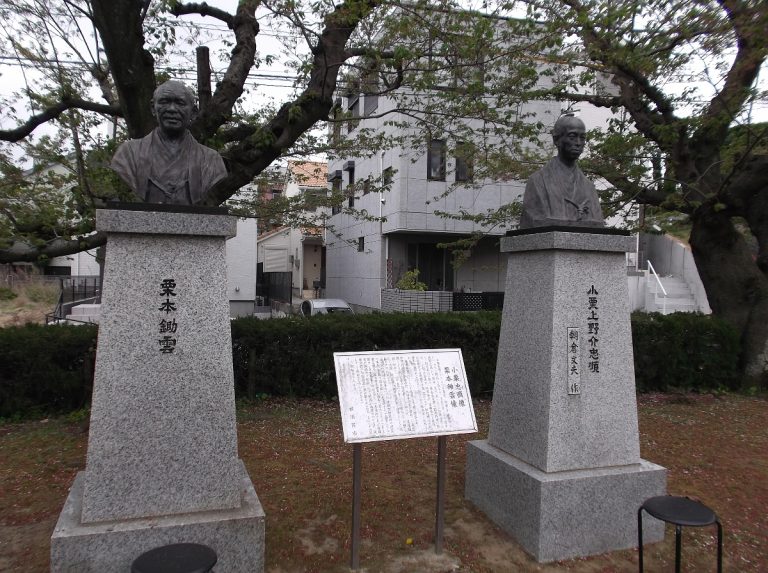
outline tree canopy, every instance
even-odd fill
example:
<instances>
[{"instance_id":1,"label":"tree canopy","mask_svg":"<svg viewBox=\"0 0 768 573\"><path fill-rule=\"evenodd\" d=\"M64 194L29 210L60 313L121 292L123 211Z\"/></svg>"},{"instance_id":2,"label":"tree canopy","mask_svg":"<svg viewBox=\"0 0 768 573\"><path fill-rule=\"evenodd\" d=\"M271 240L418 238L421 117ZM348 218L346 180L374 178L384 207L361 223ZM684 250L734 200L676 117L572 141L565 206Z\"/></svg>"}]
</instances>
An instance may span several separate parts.
<instances>
[{"instance_id":1,"label":"tree canopy","mask_svg":"<svg viewBox=\"0 0 768 573\"><path fill-rule=\"evenodd\" d=\"M105 167L116 142L94 137L90 128L100 117L119 118L127 137L142 137L155 127L149 103L158 80L173 74L170 57L180 51L177 30L183 17L195 14L221 21L228 27L230 51L214 89L206 65L199 66L200 110L191 130L198 140L221 150L228 167L228 176L209 192L205 204L220 204L257 176L278 158L302 144L302 138L319 121L329 118L341 67L360 53L355 43L361 24L380 3L376 1L315 2L302 7L291 1L263 2L255 0L239 0L233 14L204 3L158 2L131 0L61 0L53 3L36 0L2 0L0 10L9 27L3 57L31 63L41 75L36 81L27 80L22 92L3 102L3 127L13 121L15 126L0 130L0 141L22 142L25 157L37 160L42 177L31 177L14 163L14 151L6 147L2 155L3 195L0 199L0 262L39 260L103 244L104 237L92 232L94 208L119 195L119 184ZM296 96L278 108L246 113L243 104L249 74L261 62L256 41L260 31L257 8L261 18L287 27L305 42L307 56L297 63ZM62 196L60 182L63 172L55 179L45 168L53 164L65 166L71 175L71 185ZM34 138L36 127L53 122L58 133ZM33 110L28 117L17 117L16 108L25 103ZM47 210L38 200L40 192L50 197L53 208ZM99 93L100 101L89 99Z\"/></svg>"},{"instance_id":2,"label":"tree canopy","mask_svg":"<svg viewBox=\"0 0 768 573\"><path fill-rule=\"evenodd\" d=\"M400 115L392 115L393 124L401 123L400 140L357 129L357 138L337 141L336 154L374 153L386 145L419 144L430 134L445 133L473 163L478 178L525 178L544 158L537 144L555 120L531 116L529 102L553 102L555 112L591 105L611 111L610 120L592 130L590 152L581 167L611 184L603 195L610 210L639 203L679 213L691 220L691 246L713 310L737 326L742 335L744 370L753 380L765 377L768 348L768 231L766 124L756 122L751 113L767 102L759 80L766 67L768 10L763 0L485 0L475 13L466 2L349 0L336 4L328 0L240 0L232 13L207 4L162 0L0 0L0 10L6 25L1 58L33 66L21 91L4 98L0 112L0 140L7 142L0 152L0 262L36 260L100 245L105 238L93 232L93 209L121 192L106 163L120 137L140 137L155 127L148 102L159 80L196 67L201 110L191 130L198 140L222 151L230 174L207 195L206 204L222 203L285 155L323 149L311 129L320 122L338 123L355 120L334 106L337 95L359 92L387 94ZM281 106L253 109L248 96L248 75L273 57L262 46L262 27L268 25L290 36L286 46L296 73L296 94ZM211 64L220 68L213 88L205 57L192 58L201 35L183 24L195 14L225 25L228 53ZM115 118L117 139L97 134L94 125ZM37 161L37 178L23 171L17 161L20 154ZM44 169L54 163L65 167L64 172Z\"/></svg>"},{"instance_id":3,"label":"tree canopy","mask_svg":"<svg viewBox=\"0 0 768 573\"><path fill-rule=\"evenodd\" d=\"M674 0L535 0L524 4L527 18L508 18L521 3L485 2L483 15L464 11L426 19L423 12L398 14L383 42L404 56L396 73L411 90L397 90L398 110L408 118L402 125L415 148L434 132L462 144L482 176L494 179L523 178L546 159L546 149L530 143L542 139L556 118L529 114L531 102L558 102L557 112L593 106L611 112L604 125L591 126L589 155L582 160L582 168L610 184L603 192L603 206L611 213L639 204L689 220L693 253L713 311L734 324L741 333L743 367L747 382L765 382L768 353L768 188L768 124L755 120L756 111L768 116L768 97L758 78L766 70L768 5L757 0L703 0L694 2Z\"/></svg>"}]
</instances>

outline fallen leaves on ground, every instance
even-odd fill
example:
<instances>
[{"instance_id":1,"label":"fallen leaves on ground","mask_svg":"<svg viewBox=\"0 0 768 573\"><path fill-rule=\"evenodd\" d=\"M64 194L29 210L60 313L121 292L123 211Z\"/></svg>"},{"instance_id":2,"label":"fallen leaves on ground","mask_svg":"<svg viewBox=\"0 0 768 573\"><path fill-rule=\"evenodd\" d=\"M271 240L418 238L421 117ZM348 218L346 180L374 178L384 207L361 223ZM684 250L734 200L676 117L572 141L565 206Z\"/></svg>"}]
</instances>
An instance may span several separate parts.
<instances>
[{"instance_id":1,"label":"fallen leaves on ground","mask_svg":"<svg viewBox=\"0 0 768 573\"><path fill-rule=\"evenodd\" d=\"M582 573L636 572L637 551L629 550L547 564L537 564L516 543L463 498L466 441L487 436L490 401L475 402L479 433L448 437L445 539L443 555L433 554L437 441L433 438L370 443L363 446L362 546L361 559L362 571L388 573L484 573L572 571ZM349 572L352 475L352 447L343 443L338 404L331 401L269 399L239 408L239 449L266 512L266 572L271 573ZM641 456L668 468L668 493L699 499L718 513L725 529L725 571L753 572L768 571L768 401L763 397L653 394L639 396ZM29 573L49 571L49 538L76 472L84 468L87 437L80 424L57 418L0 426L0 570ZM715 528L684 529L684 571L715 571ZM664 542L646 546L646 571L664 571L673 569L674 536L669 528Z\"/></svg>"}]
</instances>

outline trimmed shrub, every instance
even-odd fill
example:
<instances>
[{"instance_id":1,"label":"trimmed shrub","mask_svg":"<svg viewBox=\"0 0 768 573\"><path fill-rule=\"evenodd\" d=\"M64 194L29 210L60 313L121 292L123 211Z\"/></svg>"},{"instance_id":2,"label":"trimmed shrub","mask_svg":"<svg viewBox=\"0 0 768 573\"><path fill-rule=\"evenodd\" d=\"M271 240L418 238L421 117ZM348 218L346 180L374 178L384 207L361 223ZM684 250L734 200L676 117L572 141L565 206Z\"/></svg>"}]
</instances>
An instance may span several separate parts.
<instances>
[{"instance_id":1,"label":"trimmed shrub","mask_svg":"<svg viewBox=\"0 0 768 573\"><path fill-rule=\"evenodd\" d=\"M734 390L739 388L740 376L738 363L740 350L739 335L730 325L715 317L692 313L676 313L668 315L641 313L635 313L632 317L632 335L633 339L636 385L639 391L699 390L704 391Z\"/></svg>"},{"instance_id":2,"label":"trimmed shrub","mask_svg":"<svg viewBox=\"0 0 768 573\"><path fill-rule=\"evenodd\" d=\"M26 325L19 327L0 328L0 417L27 416L46 413L61 413L78 409L90 402L97 328L90 326L54 326Z\"/></svg>"},{"instance_id":3,"label":"trimmed shrub","mask_svg":"<svg viewBox=\"0 0 768 573\"><path fill-rule=\"evenodd\" d=\"M461 348L467 374L473 394L490 394L493 386L500 320L500 312L475 313L321 315L309 318L293 318L265 321L248 318L233 320L232 327L236 394L252 398L261 393L296 396L336 396L336 387L333 353L370 350L396 350L442 348Z\"/></svg>"},{"instance_id":4,"label":"trimmed shrub","mask_svg":"<svg viewBox=\"0 0 768 573\"><path fill-rule=\"evenodd\" d=\"M472 395L490 397L494 381L501 315L498 311L472 313L321 315L310 318L296 317L267 321L245 318L232 321L233 355L236 394L240 398L254 398L263 394L303 397L334 397L337 393L333 357L334 352L354 351L461 348ZM79 409L88 404L91 394L97 329L90 326L27 326L0 328L0 417L7 418L65 412ZM712 391L738 388L740 381L738 367L739 346L737 333L722 321L710 316L680 313L666 316L655 314L635 314L632 318L636 382L639 391L697 390Z\"/></svg>"}]
</instances>

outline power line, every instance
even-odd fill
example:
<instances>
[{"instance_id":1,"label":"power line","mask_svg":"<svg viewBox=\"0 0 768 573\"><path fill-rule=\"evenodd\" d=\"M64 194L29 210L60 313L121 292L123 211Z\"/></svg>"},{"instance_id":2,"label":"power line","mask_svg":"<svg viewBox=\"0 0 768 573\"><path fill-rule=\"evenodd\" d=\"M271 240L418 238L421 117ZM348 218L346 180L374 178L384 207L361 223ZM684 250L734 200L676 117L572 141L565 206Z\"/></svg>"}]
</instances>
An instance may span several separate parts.
<instances>
[{"instance_id":1,"label":"power line","mask_svg":"<svg viewBox=\"0 0 768 573\"><path fill-rule=\"evenodd\" d=\"M39 69L41 63L53 65L61 65L65 67L74 67L89 68L95 64L81 60L71 60L39 59L8 56L0 56L0 65L3 65L28 69ZM267 71L269 72L249 72L248 79L284 82L294 82L299 76L282 73ZM157 66L157 69L163 71L177 71L181 68L171 65ZM197 79L196 78L185 78L187 79ZM222 75L222 71L217 74Z\"/></svg>"},{"instance_id":2,"label":"power line","mask_svg":"<svg viewBox=\"0 0 768 573\"><path fill-rule=\"evenodd\" d=\"M182 20L180 16L174 23L174 27L183 27L189 29L193 29L228 33L232 33L230 29L226 24L204 23L197 23L186 20ZM280 32L264 27L259 21L259 32L257 36L261 35L269 37L294 39L298 40L304 38L300 33L292 34L285 32ZM54 17L60 17L75 20L90 20L86 16L79 14L73 15L67 12L58 12L52 11L48 13Z\"/></svg>"}]
</instances>

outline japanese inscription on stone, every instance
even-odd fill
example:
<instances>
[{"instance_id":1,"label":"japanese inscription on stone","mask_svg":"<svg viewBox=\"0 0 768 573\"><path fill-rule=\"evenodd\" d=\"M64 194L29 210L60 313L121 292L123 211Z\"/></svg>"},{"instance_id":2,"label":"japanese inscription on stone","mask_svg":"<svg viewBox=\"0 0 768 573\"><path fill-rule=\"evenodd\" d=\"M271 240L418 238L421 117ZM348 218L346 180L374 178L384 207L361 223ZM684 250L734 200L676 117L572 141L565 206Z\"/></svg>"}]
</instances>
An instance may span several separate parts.
<instances>
[{"instance_id":1,"label":"japanese inscription on stone","mask_svg":"<svg viewBox=\"0 0 768 573\"><path fill-rule=\"evenodd\" d=\"M335 366L345 442L349 443L476 432L477 426L460 348L432 350L334 353Z\"/></svg>"},{"instance_id":2,"label":"japanese inscription on stone","mask_svg":"<svg viewBox=\"0 0 768 573\"><path fill-rule=\"evenodd\" d=\"M580 377L581 369L580 356L581 345L579 328L571 327L567 327L566 353L567 357L567 390L569 395L576 395L580 394L581 386Z\"/></svg>"},{"instance_id":3,"label":"japanese inscription on stone","mask_svg":"<svg viewBox=\"0 0 768 573\"><path fill-rule=\"evenodd\" d=\"M175 351L177 340L176 336L178 325L175 317L177 310L176 301L172 298L177 296L175 290L177 285L174 279L170 278L161 281L160 286L160 293L161 301L158 310L161 314L161 318L158 324L158 332L161 337L158 340L160 353L165 354L171 354Z\"/></svg>"},{"instance_id":4,"label":"japanese inscription on stone","mask_svg":"<svg viewBox=\"0 0 768 573\"><path fill-rule=\"evenodd\" d=\"M600 354L599 353L599 334L600 326L598 297L599 293L592 284L587 294L587 325L588 329L586 342L588 351L587 366L590 373L599 373Z\"/></svg>"}]
</instances>

